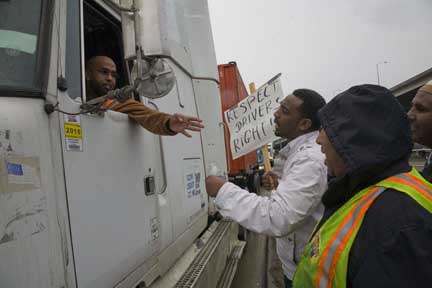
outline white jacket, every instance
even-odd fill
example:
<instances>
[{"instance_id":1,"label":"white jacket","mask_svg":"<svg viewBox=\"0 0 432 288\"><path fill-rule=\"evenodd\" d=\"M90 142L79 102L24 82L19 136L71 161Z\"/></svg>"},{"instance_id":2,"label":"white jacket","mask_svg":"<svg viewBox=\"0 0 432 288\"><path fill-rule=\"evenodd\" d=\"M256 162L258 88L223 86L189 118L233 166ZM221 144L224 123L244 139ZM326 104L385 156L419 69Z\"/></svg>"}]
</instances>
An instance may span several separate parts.
<instances>
[{"instance_id":1,"label":"white jacket","mask_svg":"<svg viewBox=\"0 0 432 288\"><path fill-rule=\"evenodd\" d=\"M284 274L288 279L292 279L298 262L311 233L316 223L322 216L324 209L321 203L321 198L327 187L327 169L324 163L325 156L321 153L319 145L315 142L319 132L315 131L298 137L288 143L280 152L280 156L286 159L277 190L268 197L259 196L242 189L230 182L225 183L218 192L215 202L216 207L223 216L236 222L250 230L281 238L276 239L277 252L282 263Z\"/></svg>"}]
</instances>

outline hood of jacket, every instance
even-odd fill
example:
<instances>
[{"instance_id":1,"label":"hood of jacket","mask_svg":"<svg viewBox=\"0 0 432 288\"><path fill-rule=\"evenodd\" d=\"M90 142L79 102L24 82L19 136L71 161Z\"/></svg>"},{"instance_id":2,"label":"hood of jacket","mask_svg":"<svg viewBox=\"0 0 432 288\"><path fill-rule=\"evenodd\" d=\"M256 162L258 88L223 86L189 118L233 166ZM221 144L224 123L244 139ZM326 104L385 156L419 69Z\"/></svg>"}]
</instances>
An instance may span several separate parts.
<instances>
[{"instance_id":1,"label":"hood of jacket","mask_svg":"<svg viewBox=\"0 0 432 288\"><path fill-rule=\"evenodd\" d=\"M372 185L369 180L378 181L389 176L389 172L396 173L400 170L406 170L408 166L407 160L411 152L412 147L411 132L406 113L393 94L387 89L381 86L365 84L366 85L355 86L338 95L319 111L319 117L323 128L337 153L342 157L347 169L346 174L332 180L329 184L329 190L322 199L325 205L337 200L348 199L362 188L366 187L366 183ZM395 166L403 168L394 169ZM334 191L344 189L344 191Z\"/></svg>"}]
</instances>

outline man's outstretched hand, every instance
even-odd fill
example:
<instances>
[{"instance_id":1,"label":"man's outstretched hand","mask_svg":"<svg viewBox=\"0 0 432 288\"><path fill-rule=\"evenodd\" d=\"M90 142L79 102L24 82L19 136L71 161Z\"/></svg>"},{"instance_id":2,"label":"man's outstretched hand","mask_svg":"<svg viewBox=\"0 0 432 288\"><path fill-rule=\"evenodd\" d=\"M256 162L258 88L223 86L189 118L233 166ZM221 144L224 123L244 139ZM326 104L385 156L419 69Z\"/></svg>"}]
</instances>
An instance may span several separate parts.
<instances>
[{"instance_id":1,"label":"man's outstretched hand","mask_svg":"<svg viewBox=\"0 0 432 288\"><path fill-rule=\"evenodd\" d=\"M169 125L170 130L177 133L181 133L187 137L193 137L189 134L187 130L191 131L195 131L199 132L205 126L202 124L202 120L196 117L188 116L179 114L175 114L170 116Z\"/></svg>"}]
</instances>

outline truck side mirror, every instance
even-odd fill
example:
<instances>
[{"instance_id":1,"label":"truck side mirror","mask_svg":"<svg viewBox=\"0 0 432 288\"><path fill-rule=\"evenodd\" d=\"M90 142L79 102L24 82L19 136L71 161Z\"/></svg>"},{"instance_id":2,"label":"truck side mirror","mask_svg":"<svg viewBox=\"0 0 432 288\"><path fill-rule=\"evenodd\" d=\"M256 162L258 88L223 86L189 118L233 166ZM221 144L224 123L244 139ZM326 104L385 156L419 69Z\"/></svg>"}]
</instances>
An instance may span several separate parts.
<instances>
[{"instance_id":1,"label":"truck side mirror","mask_svg":"<svg viewBox=\"0 0 432 288\"><path fill-rule=\"evenodd\" d=\"M176 81L174 73L172 69L167 62L167 61L161 58L147 57L136 61L141 61L141 65L134 65L142 71L138 71L137 76L135 79L135 88L139 95L152 99L160 98L167 95L173 88Z\"/></svg>"}]
</instances>

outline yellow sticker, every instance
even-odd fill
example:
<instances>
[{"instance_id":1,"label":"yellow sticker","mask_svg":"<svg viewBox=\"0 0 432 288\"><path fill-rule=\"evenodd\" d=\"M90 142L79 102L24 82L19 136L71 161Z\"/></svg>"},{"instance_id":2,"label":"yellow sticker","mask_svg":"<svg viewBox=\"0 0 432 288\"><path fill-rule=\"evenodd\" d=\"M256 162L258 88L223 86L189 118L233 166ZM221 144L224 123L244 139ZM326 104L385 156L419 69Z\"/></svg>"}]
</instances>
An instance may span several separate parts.
<instances>
[{"instance_id":1,"label":"yellow sticker","mask_svg":"<svg viewBox=\"0 0 432 288\"><path fill-rule=\"evenodd\" d=\"M82 152L83 150L83 132L82 130L80 116L78 115L69 115L65 114L64 117L64 126L65 140L66 150L69 151Z\"/></svg>"},{"instance_id":2,"label":"yellow sticker","mask_svg":"<svg viewBox=\"0 0 432 288\"><path fill-rule=\"evenodd\" d=\"M82 139L82 132L80 124L74 123L64 123L65 135L66 138Z\"/></svg>"}]
</instances>

